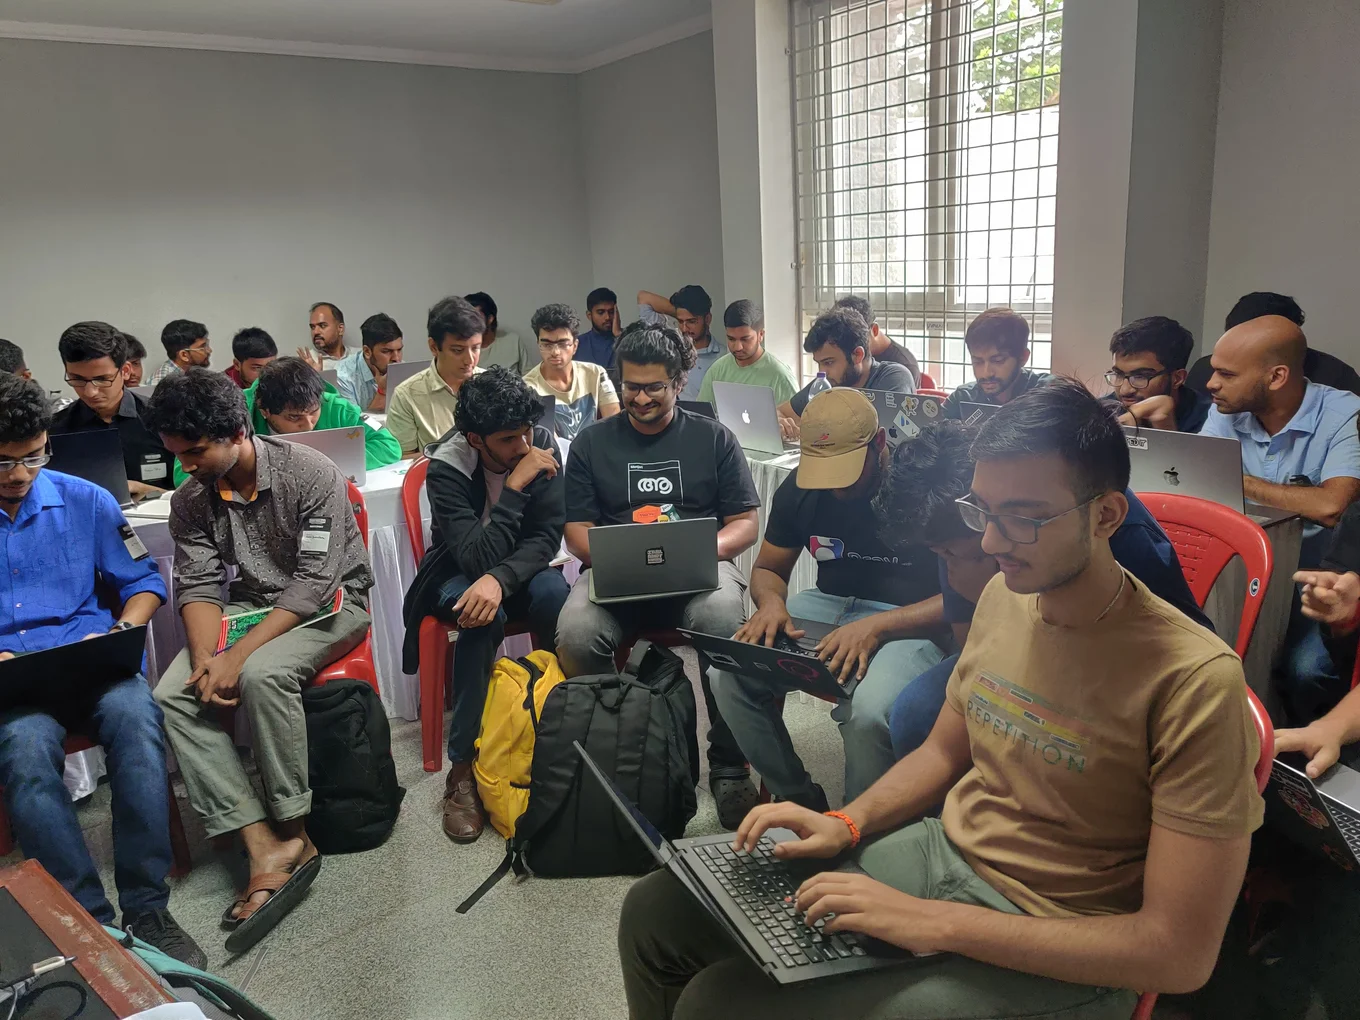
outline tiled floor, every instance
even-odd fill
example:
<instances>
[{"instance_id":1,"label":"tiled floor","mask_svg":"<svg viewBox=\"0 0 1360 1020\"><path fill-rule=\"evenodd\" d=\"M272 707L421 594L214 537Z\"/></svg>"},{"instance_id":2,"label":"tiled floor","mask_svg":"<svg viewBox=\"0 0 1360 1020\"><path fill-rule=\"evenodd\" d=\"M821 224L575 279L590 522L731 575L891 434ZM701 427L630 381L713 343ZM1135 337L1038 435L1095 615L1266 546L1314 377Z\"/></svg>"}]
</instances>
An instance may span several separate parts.
<instances>
[{"instance_id":1,"label":"tiled floor","mask_svg":"<svg viewBox=\"0 0 1360 1020\"><path fill-rule=\"evenodd\" d=\"M328 858L307 900L263 942L241 958L227 959L219 920L243 871L240 855L214 853L179 791L196 867L173 887L171 911L208 952L211 969L229 978L279 1020L450 1020L622 1020L626 1015L614 939L618 912L630 879L534 879L518 885L507 879L465 916L453 910L500 862L504 844L490 828L474 846L455 846L442 834L439 815L444 776L422 772L418 723L393 722L393 743L399 778L408 791L399 821L387 844L370 852ZM835 803L840 799L843 763L839 738L825 703L790 698L785 713L808 767ZM87 840L112 895L112 851L106 784L79 806ZM705 778L690 835L719 831Z\"/></svg>"}]
</instances>

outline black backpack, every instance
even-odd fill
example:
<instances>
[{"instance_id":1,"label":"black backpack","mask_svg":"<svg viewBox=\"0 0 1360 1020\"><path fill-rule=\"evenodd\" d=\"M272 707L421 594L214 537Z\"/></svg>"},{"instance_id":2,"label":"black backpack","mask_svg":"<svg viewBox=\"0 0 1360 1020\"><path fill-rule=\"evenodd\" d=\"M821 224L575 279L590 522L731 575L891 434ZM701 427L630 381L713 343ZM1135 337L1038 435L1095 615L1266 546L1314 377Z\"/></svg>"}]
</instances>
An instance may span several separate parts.
<instances>
[{"instance_id":1,"label":"black backpack","mask_svg":"<svg viewBox=\"0 0 1360 1020\"><path fill-rule=\"evenodd\" d=\"M587 770L573 745L578 740L600 767L666 838L680 838L698 808L695 789L699 776L696 702L680 656L663 647L639 640L622 674L584 676L559 682L547 696L537 722L528 807L519 818L502 864L457 910L465 912L512 868L518 876L530 871L539 876L578 877L645 873L656 865L653 857Z\"/></svg>"},{"instance_id":2,"label":"black backpack","mask_svg":"<svg viewBox=\"0 0 1360 1020\"><path fill-rule=\"evenodd\" d=\"M322 853L347 853L371 849L383 844L393 828L406 791L398 785L391 749L389 725L379 697L368 683L351 679L342 679L303 689L302 696L307 731L309 781L312 792L312 808L306 822L307 833Z\"/></svg>"}]
</instances>

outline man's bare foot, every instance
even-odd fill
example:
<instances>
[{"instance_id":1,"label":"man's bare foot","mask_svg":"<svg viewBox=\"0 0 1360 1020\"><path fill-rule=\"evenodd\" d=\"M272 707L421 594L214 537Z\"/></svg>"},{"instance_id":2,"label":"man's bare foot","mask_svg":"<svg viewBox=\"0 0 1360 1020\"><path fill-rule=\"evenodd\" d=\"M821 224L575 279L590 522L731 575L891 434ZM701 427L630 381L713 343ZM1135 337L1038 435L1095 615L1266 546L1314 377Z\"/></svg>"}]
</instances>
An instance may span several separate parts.
<instances>
[{"instance_id":1,"label":"man's bare foot","mask_svg":"<svg viewBox=\"0 0 1360 1020\"><path fill-rule=\"evenodd\" d=\"M291 873L317 855L318 851L301 825L281 824L282 832L276 832L266 821L241 829L249 860L249 870L251 878L262 874ZM230 913L233 920L244 921L267 901L271 893L261 890L247 901L237 901Z\"/></svg>"}]
</instances>

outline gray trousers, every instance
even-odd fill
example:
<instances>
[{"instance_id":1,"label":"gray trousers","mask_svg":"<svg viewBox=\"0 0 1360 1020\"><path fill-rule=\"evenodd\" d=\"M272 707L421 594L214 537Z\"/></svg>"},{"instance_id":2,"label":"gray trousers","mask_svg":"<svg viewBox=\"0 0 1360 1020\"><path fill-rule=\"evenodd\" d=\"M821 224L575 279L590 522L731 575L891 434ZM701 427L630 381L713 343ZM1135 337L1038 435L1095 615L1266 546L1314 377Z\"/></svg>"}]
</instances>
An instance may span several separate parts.
<instances>
[{"instance_id":1,"label":"gray trousers","mask_svg":"<svg viewBox=\"0 0 1360 1020\"><path fill-rule=\"evenodd\" d=\"M630 1020L709 1020L716 1017L740 1017L744 1020L827 1020L834 1017L885 1020L1129 1020L1137 997L1130 991L1077 985L997 967L959 956L948 956L847 977L789 986L777 986L755 967L714 919L670 873L662 870L636 882L624 899L618 939ZM938 819L927 819L865 846L858 862L874 879L915 896L970 904L1017 915L1022 912L977 876L948 840Z\"/></svg>"},{"instance_id":2,"label":"gray trousers","mask_svg":"<svg viewBox=\"0 0 1360 1020\"><path fill-rule=\"evenodd\" d=\"M267 818L285 822L308 815L312 798L308 780L307 735L300 694L320 670L358 645L369 628L370 617L364 608L347 600L338 615L307 627L298 627L266 643L247 659L240 673L239 708L248 714L255 755L268 803L261 804L239 758L231 735L220 726L220 707L201 703L196 689L185 684L191 673L188 649L182 650L162 676L154 694L164 713L166 730L180 767L192 806L203 820L209 837L230 833ZM233 603L225 612L238 612L256 607Z\"/></svg>"}]
</instances>

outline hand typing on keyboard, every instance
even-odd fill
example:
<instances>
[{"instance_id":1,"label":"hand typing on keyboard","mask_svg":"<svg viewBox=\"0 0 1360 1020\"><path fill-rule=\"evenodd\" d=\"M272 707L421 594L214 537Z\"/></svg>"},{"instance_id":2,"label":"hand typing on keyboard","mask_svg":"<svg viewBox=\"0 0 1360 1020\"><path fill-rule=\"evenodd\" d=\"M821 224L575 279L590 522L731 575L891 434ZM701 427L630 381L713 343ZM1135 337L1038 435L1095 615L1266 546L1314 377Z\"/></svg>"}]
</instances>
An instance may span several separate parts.
<instances>
[{"instance_id":1,"label":"hand typing on keyboard","mask_svg":"<svg viewBox=\"0 0 1360 1020\"><path fill-rule=\"evenodd\" d=\"M947 950L945 921L950 910L958 910L958 905L911 896L860 873L824 872L808 880L798 889L796 908L805 914L806 923L827 935L850 932L873 937L920 955Z\"/></svg>"},{"instance_id":2,"label":"hand typing on keyboard","mask_svg":"<svg viewBox=\"0 0 1360 1020\"><path fill-rule=\"evenodd\" d=\"M753 644L763 644L768 647L775 647L778 638L785 637L793 641L803 637L805 632L793 626L792 619L783 600L772 595L768 595L750 618L734 635L735 640Z\"/></svg>"},{"instance_id":3,"label":"hand typing on keyboard","mask_svg":"<svg viewBox=\"0 0 1360 1020\"><path fill-rule=\"evenodd\" d=\"M882 642L879 617L875 616L855 621L838 627L820 641L815 650L818 658L825 662L832 673L837 675L838 682L843 685L853 678L863 680L869 661Z\"/></svg>"},{"instance_id":4,"label":"hand typing on keyboard","mask_svg":"<svg viewBox=\"0 0 1360 1020\"><path fill-rule=\"evenodd\" d=\"M789 802L758 805L746 816L736 834L732 845L734 850L754 851L761 838L769 829L780 827L789 829L799 836L800 840L781 842L774 846L773 855L779 859L814 858L830 858L848 848L852 841L850 830L844 822Z\"/></svg>"}]
</instances>

